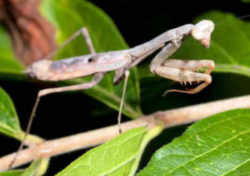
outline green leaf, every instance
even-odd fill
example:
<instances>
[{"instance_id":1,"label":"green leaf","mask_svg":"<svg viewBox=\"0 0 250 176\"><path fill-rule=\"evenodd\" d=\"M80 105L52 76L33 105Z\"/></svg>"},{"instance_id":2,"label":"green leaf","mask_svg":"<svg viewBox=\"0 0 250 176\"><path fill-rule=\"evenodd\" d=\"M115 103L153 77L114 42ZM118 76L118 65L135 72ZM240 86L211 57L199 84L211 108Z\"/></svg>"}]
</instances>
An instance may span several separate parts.
<instances>
[{"instance_id":1,"label":"green leaf","mask_svg":"<svg viewBox=\"0 0 250 176\"><path fill-rule=\"evenodd\" d=\"M90 34L95 48L97 52L101 52L125 49L128 47L121 35L112 21L104 12L87 1L81 0L44 0L41 7L43 13L56 28L57 39L59 43L61 43L82 27L86 27ZM113 79L113 74L107 74L100 84L91 89L82 91L117 110L119 109L121 97L122 85L114 86L112 79ZM133 68L130 75L127 93L127 100L124 107L124 112L127 116L135 118L142 115L139 104L140 94L138 77L136 68ZM82 36L76 39L58 53L60 54L56 57L61 59L65 58L89 53L85 42ZM63 82L64 85L82 83L90 79L77 79Z\"/></svg>"},{"instance_id":2,"label":"green leaf","mask_svg":"<svg viewBox=\"0 0 250 176\"><path fill-rule=\"evenodd\" d=\"M1 176L21 176L23 172L23 170L12 170L10 171L1 172L0 175Z\"/></svg>"},{"instance_id":3,"label":"green leaf","mask_svg":"<svg viewBox=\"0 0 250 176\"><path fill-rule=\"evenodd\" d=\"M153 156L148 164L138 175L141 176L167 176L178 176L186 175L199 176L205 175L216 176L227 176L240 175L245 176L250 175L250 109L239 109L220 113L196 123L189 128L181 137L177 138L171 143L158 150Z\"/></svg>"},{"instance_id":4,"label":"green leaf","mask_svg":"<svg viewBox=\"0 0 250 176\"><path fill-rule=\"evenodd\" d=\"M194 59L211 59L215 61L216 65L215 72L235 73L247 76L250 76L250 47L250 23L242 21L233 15L228 13L222 13L217 11L213 11L205 14L199 17L196 21L203 19L211 19L215 24L215 29L212 35L211 45L209 49L202 47L199 42L195 41L191 37L186 40L181 48L173 58Z\"/></svg>"},{"instance_id":5,"label":"green leaf","mask_svg":"<svg viewBox=\"0 0 250 176\"><path fill-rule=\"evenodd\" d=\"M240 0L244 3L250 3L250 0Z\"/></svg>"},{"instance_id":6,"label":"green leaf","mask_svg":"<svg viewBox=\"0 0 250 176\"><path fill-rule=\"evenodd\" d=\"M19 121L18 118L14 105L12 101L6 92L1 88L0 89L0 132L11 137L22 140L24 134L23 133L20 127Z\"/></svg>"},{"instance_id":7,"label":"green leaf","mask_svg":"<svg viewBox=\"0 0 250 176\"><path fill-rule=\"evenodd\" d=\"M0 54L1 52L0 63L1 67L0 68L0 74L4 73L11 74L21 74L22 69L23 71L23 67L21 64L15 57L13 53L12 47L11 45L11 41L9 36L6 30L5 29L1 24L0 26L0 39L1 37L0 44Z\"/></svg>"},{"instance_id":8,"label":"green leaf","mask_svg":"<svg viewBox=\"0 0 250 176\"><path fill-rule=\"evenodd\" d=\"M149 141L156 136L162 131L162 127L158 126L148 131L146 127L142 127L130 130L124 133L112 140L104 144L89 151L85 154L73 162L67 167L59 173L58 172L57 176L79 176L85 175L92 176L104 176L102 175L109 176L118 176L123 175L130 176L134 175L136 170L143 151Z\"/></svg>"},{"instance_id":9,"label":"green leaf","mask_svg":"<svg viewBox=\"0 0 250 176\"><path fill-rule=\"evenodd\" d=\"M22 176L39 176L43 175L46 171L48 166L48 161L50 160L46 159L39 159L33 162L32 163L21 175Z\"/></svg>"}]
</instances>

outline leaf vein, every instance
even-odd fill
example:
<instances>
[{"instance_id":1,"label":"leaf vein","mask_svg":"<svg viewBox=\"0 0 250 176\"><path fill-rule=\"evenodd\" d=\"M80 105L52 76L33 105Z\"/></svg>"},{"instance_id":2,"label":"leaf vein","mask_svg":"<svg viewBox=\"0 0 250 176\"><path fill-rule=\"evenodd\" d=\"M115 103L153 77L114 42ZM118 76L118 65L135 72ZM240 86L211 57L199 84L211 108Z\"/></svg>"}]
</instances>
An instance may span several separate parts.
<instances>
[{"instance_id":1,"label":"leaf vein","mask_svg":"<svg viewBox=\"0 0 250 176\"><path fill-rule=\"evenodd\" d=\"M250 128L249 130L242 131L242 132L238 134L233 136L234 137L229 138L220 144L212 148L206 152L203 153L199 155L196 156L198 157L195 157L187 162L177 167L172 169L168 172L169 174L178 169L182 167L183 167L189 163L194 161L209 153L213 152L213 151L229 142L230 142L234 139L242 135L246 134L250 132Z\"/></svg>"}]
</instances>

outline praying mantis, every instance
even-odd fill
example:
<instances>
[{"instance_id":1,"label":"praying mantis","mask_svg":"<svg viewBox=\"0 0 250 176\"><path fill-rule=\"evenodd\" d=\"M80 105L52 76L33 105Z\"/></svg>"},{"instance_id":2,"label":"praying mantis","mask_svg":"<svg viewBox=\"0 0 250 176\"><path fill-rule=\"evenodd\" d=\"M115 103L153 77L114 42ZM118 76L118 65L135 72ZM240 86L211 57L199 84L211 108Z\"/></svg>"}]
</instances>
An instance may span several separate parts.
<instances>
[{"instance_id":1,"label":"praying mantis","mask_svg":"<svg viewBox=\"0 0 250 176\"><path fill-rule=\"evenodd\" d=\"M51 88L40 90L31 114L25 136L10 167L14 164L18 153L23 147L27 135L29 134L31 126L40 98L48 94L68 91L88 89L93 87L101 81L106 73L115 70L114 83L119 83L125 76L125 83L123 89L121 103L118 118L118 126L120 123L121 115L129 72L129 69L137 65L147 57L159 49L162 49L154 58L150 65L151 72L155 74L184 84L196 82L201 83L195 88L187 90L179 90L175 89L166 91L164 94L171 92L178 92L192 94L197 93L209 85L212 81L210 73L214 69L215 65L212 60L187 61L174 59L167 59L179 49L182 44L184 37L190 35L195 39L201 42L202 46L209 47L211 35L214 29L214 23L209 20L203 20L196 24L187 24L167 31L153 39L145 43L129 49L117 51L113 51L100 53L96 53L87 29L83 28L77 32L61 45L59 49L63 47L79 35L83 35L91 54L74 57L56 61L48 60L55 55L56 51L52 53L42 60L36 62L27 68L26 73L33 78L44 81L58 81L93 75L92 81L85 83L63 87ZM197 72L205 67L205 72Z\"/></svg>"}]
</instances>

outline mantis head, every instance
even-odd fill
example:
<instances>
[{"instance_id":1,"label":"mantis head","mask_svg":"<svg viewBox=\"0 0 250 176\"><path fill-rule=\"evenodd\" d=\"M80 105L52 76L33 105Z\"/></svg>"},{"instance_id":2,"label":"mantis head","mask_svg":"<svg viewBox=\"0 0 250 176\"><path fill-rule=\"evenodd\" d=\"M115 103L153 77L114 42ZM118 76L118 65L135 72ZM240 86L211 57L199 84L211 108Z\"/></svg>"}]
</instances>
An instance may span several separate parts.
<instances>
[{"instance_id":1,"label":"mantis head","mask_svg":"<svg viewBox=\"0 0 250 176\"><path fill-rule=\"evenodd\" d=\"M207 48L210 46L211 34L213 32L215 25L211 20L203 20L201 21L195 25L191 32L192 37L197 40L201 42L203 46L205 46Z\"/></svg>"}]
</instances>

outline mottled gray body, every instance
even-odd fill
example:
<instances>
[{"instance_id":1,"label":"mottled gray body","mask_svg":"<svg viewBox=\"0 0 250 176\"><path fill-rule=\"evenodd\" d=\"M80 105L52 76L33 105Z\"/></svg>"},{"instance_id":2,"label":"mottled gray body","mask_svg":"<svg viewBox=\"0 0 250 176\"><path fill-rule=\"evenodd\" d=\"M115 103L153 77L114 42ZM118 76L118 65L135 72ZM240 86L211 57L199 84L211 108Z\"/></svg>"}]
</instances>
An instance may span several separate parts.
<instances>
[{"instance_id":1,"label":"mottled gray body","mask_svg":"<svg viewBox=\"0 0 250 176\"><path fill-rule=\"evenodd\" d=\"M167 42L173 42L181 40L185 35L189 35L194 25L188 24L168 31L149 41L145 43L130 49L118 51L112 51L103 53L91 54L82 56L78 56L52 62L53 61L47 60L43 60L36 62L29 67L27 71L28 74L33 77L40 80L55 81L71 79L85 76L100 72L105 72L125 68L125 69L117 74L121 74L117 77L122 77L126 69L129 69L160 48L164 47Z\"/></svg>"}]
</instances>

